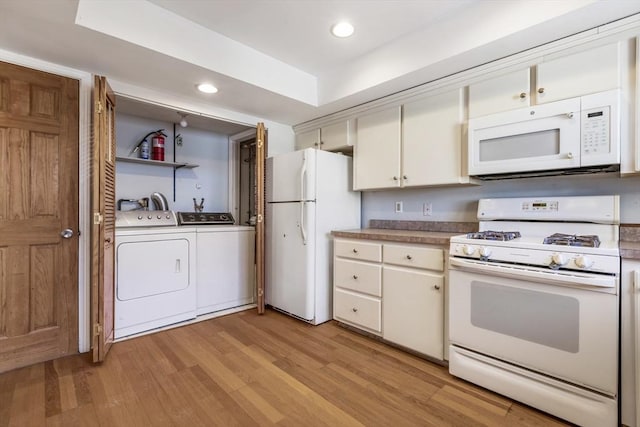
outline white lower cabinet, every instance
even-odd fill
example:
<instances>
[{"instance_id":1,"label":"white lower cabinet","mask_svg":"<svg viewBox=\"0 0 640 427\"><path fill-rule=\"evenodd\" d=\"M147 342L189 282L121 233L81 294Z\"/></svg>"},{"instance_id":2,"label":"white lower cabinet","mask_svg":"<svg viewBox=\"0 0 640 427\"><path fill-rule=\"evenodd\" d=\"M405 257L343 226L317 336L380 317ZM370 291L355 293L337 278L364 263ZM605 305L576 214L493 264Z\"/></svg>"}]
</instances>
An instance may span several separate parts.
<instances>
[{"instance_id":1,"label":"white lower cabinet","mask_svg":"<svg viewBox=\"0 0 640 427\"><path fill-rule=\"evenodd\" d=\"M640 261L623 259L622 264L621 287L621 390L620 398L621 414L621 424L629 426L640 426Z\"/></svg>"},{"instance_id":2,"label":"white lower cabinet","mask_svg":"<svg viewBox=\"0 0 640 427\"><path fill-rule=\"evenodd\" d=\"M444 300L443 295L444 279L441 273L435 274L424 271L385 265L383 269L383 338L389 341L411 349L423 354L442 360L444 351Z\"/></svg>"},{"instance_id":3,"label":"white lower cabinet","mask_svg":"<svg viewBox=\"0 0 640 427\"><path fill-rule=\"evenodd\" d=\"M444 252L442 248L425 245L362 241L340 238L334 240L334 319L379 336L389 342L440 360L444 359Z\"/></svg>"}]
</instances>

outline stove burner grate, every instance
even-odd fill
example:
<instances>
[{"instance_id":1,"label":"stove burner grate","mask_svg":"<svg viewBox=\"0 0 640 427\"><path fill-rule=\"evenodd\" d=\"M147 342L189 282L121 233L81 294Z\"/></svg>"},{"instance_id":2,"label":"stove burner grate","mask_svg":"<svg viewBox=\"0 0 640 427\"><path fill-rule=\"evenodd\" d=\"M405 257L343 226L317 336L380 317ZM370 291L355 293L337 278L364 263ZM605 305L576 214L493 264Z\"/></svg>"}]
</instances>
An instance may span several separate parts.
<instances>
[{"instance_id":1,"label":"stove burner grate","mask_svg":"<svg viewBox=\"0 0 640 427\"><path fill-rule=\"evenodd\" d=\"M494 240L497 241L509 241L521 237L520 232L516 231L494 231L488 230L486 231L469 233L465 236L470 239Z\"/></svg>"},{"instance_id":2,"label":"stove burner grate","mask_svg":"<svg viewBox=\"0 0 640 427\"><path fill-rule=\"evenodd\" d=\"M550 244L570 246L583 247L599 247L601 242L597 235L573 235L558 233L557 233L545 238L543 242L545 244Z\"/></svg>"}]
</instances>

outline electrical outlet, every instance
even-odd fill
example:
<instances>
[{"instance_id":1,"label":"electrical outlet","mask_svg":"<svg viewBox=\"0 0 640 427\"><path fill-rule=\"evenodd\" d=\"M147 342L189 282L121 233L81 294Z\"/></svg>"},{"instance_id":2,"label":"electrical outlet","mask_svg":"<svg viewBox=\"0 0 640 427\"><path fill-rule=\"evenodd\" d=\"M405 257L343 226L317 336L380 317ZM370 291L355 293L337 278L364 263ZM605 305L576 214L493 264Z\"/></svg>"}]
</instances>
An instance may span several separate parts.
<instances>
[{"instance_id":1,"label":"electrical outlet","mask_svg":"<svg viewBox=\"0 0 640 427\"><path fill-rule=\"evenodd\" d=\"M423 203L423 216L432 216L433 211L432 210L432 203L430 202L427 202Z\"/></svg>"},{"instance_id":2,"label":"electrical outlet","mask_svg":"<svg viewBox=\"0 0 640 427\"><path fill-rule=\"evenodd\" d=\"M399 201L395 202L395 212L397 213L399 213L403 212L403 203L402 201Z\"/></svg>"}]
</instances>

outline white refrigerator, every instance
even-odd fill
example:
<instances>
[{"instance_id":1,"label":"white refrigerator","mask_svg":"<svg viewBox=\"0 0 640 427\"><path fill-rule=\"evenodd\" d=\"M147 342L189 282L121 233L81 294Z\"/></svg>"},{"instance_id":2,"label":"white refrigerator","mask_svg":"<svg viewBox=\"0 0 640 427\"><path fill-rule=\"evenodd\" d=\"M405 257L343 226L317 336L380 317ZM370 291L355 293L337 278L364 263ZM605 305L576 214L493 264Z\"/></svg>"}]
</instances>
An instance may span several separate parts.
<instances>
[{"instance_id":1,"label":"white refrigerator","mask_svg":"<svg viewBox=\"0 0 640 427\"><path fill-rule=\"evenodd\" d=\"M335 230L361 228L360 192L352 192L352 158L344 155L309 148L266 158L266 272L265 295L266 303L274 308L315 325L328 321L332 318L333 247L330 231Z\"/></svg>"}]
</instances>

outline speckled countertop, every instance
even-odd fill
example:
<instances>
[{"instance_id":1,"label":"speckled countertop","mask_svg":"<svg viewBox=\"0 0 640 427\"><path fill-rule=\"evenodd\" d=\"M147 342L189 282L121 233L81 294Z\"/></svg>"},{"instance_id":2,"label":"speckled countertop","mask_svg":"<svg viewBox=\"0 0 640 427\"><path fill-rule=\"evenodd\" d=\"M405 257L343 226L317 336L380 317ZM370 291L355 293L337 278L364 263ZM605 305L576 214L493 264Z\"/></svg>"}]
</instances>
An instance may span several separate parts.
<instances>
[{"instance_id":1,"label":"speckled countertop","mask_svg":"<svg viewBox=\"0 0 640 427\"><path fill-rule=\"evenodd\" d=\"M478 223L460 222L445 222L411 221L371 220L369 224L370 228L349 230L338 230L332 231L332 235L336 237L369 240L374 240L407 243L429 244L434 245L448 246L451 237L457 235L473 231L477 231Z\"/></svg>"},{"instance_id":2,"label":"speckled countertop","mask_svg":"<svg viewBox=\"0 0 640 427\"><path fill-rule=\"evenodd\" d=\"M439 222L417 221L370 220L369 228L349 230L332 230L332 235L336 237L369 240L389 241L393 242L427 244L447 246L452 236L478 230L478 224L471 222ZM623 259L640 260L640 224L622 224L620 228L620 254Z\"/></svg>"},{"instance_id":3,"label":"speckled countertop","mask_svg":"<svg viewBox=\"0 0 640 427\"><path fill-rule=\"evenodd\" d=\"M620 230L620 254L623 259L640 260L640 224L629 224L627 225L621 225Z\"/></svg>"}]
</instances>

